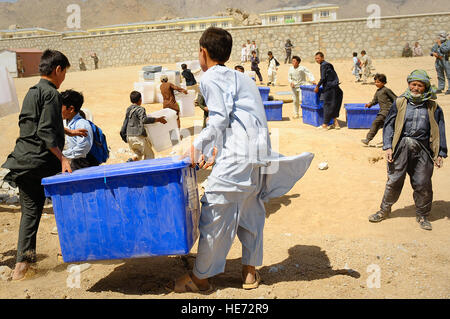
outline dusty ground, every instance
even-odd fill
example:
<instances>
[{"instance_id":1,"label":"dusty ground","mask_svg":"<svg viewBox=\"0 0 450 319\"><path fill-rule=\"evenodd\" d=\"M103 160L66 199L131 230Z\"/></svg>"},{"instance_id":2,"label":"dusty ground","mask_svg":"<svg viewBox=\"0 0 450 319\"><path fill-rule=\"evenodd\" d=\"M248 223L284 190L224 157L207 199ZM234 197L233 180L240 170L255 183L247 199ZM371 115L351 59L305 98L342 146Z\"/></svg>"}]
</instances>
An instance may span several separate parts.
<instances>
[{"instance_id":1,"label":"dusty ground","mask_svg":"<svg viewBox=\"0 0 450 319\"><path fill-rule=\"evenodd\" d=\"M383 194L386 178L386 165L381 148L363 147L359 140L365 137L367 130L350 130L346 128L323 132L292 118L292 103L284 105L283 122L270 122L271 131L279 130L279 151L287 156L309 151L316 155L309 172L287 195L268 203L264 242L264 264L259 269L264 281L258 289L250 291L240 290L240 242L236 240L228 256L226 272L215 278L216 291L209 295L184 294L180 295L166 294L164 287L168 281L184 273L192 264L193 258L165 257L92 263L91 267L81 274L81 288L68 288L68 265L57 261L58 237L50 234L55 222L51 207L47 207L38 235L38 249L37 276L30 280L16 283L0 280L0 298L258 298L450 298L450 274L448 270L450 259L450 164L446 163L433 177L434 205L431 217L433 231L429 232L420 229L416 221L411 187L407 181L399 201L395 206L392 218L379 224L370 224L366 217L378 209ZM69 73L61 89L72 88L83 92L86 100L85 106L93 111L95 122L103 129L114 152L127 146L120 140L119 131L125 110L129 103L128 97L141 65L114 69ZM400 95L406 88L406 76L415 68L425 68L435 80L434 61L428 57L409 59L374 60L376 70L387 74L389 87ZM0 266L14 267L20 214L20 207L0 206ZM342 83L345 103L364 103L370 101L376 89L373 85L364 86L354 83L349 61L334 62ZM18 133L17 114L0 119L1 142L0 159L1 164L13 148ZM20 101L38 78L15 79ZM271 92L288 91L287 78L288 66L282 65L279 72L279 84ZM450 133L450 96L439 95L438 103L443 107L447 122L447 137ZM202 113L198 108L195 118L182 118L182 128L192 128L194 120L201 121ZM319 78L319 66L310 60L303 63ZM373 269L379 269L380 287L373 289ZM111 163L127 160L127 154L117 154ZM318 170L318 164L327 160L330 168L325 171ZM161 104L146 105L148 112L160 109ZM262 62L262 73L267 81L266 62ZM345 122L345 111L341 111L340 121ZM380 132L374 142L381 142ZM206 176L201 172L200 181ZM196 253L196 244L191 252Z\"/></svg>"}]
</instances>

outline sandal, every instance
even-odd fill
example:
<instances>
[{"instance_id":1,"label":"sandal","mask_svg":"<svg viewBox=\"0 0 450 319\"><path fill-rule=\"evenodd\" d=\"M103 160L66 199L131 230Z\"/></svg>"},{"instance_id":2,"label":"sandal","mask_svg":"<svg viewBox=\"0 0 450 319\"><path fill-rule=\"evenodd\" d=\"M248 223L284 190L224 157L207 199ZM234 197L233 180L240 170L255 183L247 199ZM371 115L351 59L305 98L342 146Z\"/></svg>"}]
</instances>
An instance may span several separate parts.
<instances>
[{"instance_id":1,"label":"sandal","mask_svg":"<svg viewBox=\"0 0 450 319\"><path fill-rule=\"evenodd\" d=\"M388 217L388 213L386 213L380 210L376 213L370 216L369 217L369 221L375 223L380 222Z\"/></svg>"},{"instance_id":2,"label":"sandal","mask_svg":"<svg viewBox=\"0 0 450 319\"><path fill-rule=\"evenodd\" d=\"M180 293L185 293L189 292L198 293L208 293L213 291L214 289L213 285L210 282L208 288L204 290L200 290L196 284L194 282L191 277L189 273L188 273L183 276L170 283L165 287L169 292Z\"/></svg>"},{"instance_id":3,"label":"sandal","mask_svg":"<svg viewBox=\"0 0 450 319\"><path fill-rule=\"evenodd\" d=\"M245 278L242 278L243 283L242 286L243 289L249 290L258 288L260 283L261 283L261 277L258 271L255 271L255 282L251 283L245 283Z\"/></svg>"}]
</instances>

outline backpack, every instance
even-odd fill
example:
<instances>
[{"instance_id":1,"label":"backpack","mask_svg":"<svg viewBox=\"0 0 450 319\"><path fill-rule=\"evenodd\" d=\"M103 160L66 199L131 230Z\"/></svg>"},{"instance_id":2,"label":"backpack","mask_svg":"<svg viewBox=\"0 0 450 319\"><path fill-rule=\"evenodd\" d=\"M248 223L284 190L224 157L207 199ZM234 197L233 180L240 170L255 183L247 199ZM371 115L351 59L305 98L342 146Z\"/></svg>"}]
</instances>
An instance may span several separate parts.
<instances>
[{"instance_id":1,"label":"backpack","mask_svg":"<svg viewBox=\"0 0 450 319\"><path fill-rule=\"evenodd\" d=\"M106 137L101 129L89 120L86 120L90 125L93 132L93 143L91 149L86 157L90 161L92 165L96 166L106 162L108 160L110 151L107 144Z\"/></svg>"},{"instance_id":2,"label":"backpack","mask_svg":"<svg viewBox=\"0 0 450 319\"><path fill-rule=\"evenodd\" d=\"M274 57L275 61L277 67L281 65L280 64L276 58L275 59Z\"/></svg>"},{"instance_id":3,"label":"backpack","mask_svg":"<svg viewBox=\"0 0 450 319\"><path fill-rule=\"evenodd\" d=\"M105 163L108 160L110 151L109 150L107 143L105 134L103 132L100 128L90 121L88 121L91 126L93 133L94 136L93 143L92 147L89 153L91 155L97 160L99 164Z\"/></svg>"}]
</instances>

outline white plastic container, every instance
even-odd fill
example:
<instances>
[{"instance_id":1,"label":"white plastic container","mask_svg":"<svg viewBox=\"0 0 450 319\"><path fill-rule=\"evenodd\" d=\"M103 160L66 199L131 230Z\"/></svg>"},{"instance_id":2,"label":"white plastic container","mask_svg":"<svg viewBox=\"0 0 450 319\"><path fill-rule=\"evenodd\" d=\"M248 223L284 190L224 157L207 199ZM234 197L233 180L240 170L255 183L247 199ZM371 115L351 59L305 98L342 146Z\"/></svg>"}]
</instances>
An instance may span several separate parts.
<instances>
[{"instance_id":1,"label":"white plastic container","mask_svg":"<svg viewBox=\"0 0 450 319\"><path fill-rule=\"evenodd\" d=\"M195 116L195 107L194 103L196 95L196 92L193 90L188 90L188 94L181 93L177 93L176 95L176 99L180 107L180 117L190 117Z\"/></svg>"},{"instance_id":2,"label":"white plastic container","mask_svg":"<svg viewBox=\"0 0 450 319\"><path fill-rule=\"evenodd\" d=\"M134 85L134 90L135 90L141 93L142 97L142 102L143 104L147 104L154 103L155 97L155 83L150 81L145 81L147 82L135 82Z\"/></svg>"},{"instance_id":3,"label":"white plastic container","mask_svg":"<svg viewBox=\"0 0 450 319\"><path fill-rule=\"evenodd\" d=\"M143 70L139 71L138 72L139 80L137 81L142 82L143 82L145 81L144 76L145 71L141 71Z\"/></svg>"},{"instance_id":4,"label":"white plastic container","mask_svg":"<svg viewBox=\"0 0 450 319\"><path fill-rule=\"evenodd\" d=\"M145 128L147 133L147 137L152 145L156 152L160 152L168 149L174 146L180 142L180 132L178 128L177 120L177 116L175 111L167 108L168 109L163 109L150 114L147 116L158 118L164 116L167 122L166 124L159 123L147 124L146 123Z\"/></svg>"}]
</instances>

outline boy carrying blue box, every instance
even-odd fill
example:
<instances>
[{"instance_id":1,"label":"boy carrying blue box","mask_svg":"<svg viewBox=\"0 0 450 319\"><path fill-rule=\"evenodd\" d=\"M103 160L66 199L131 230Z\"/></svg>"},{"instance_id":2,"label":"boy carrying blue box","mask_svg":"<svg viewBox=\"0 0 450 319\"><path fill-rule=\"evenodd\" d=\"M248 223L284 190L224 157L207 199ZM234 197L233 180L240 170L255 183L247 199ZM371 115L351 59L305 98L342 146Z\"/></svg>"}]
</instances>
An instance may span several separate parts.
<instances>
[{"instance_id":1,"label":"boy carrying blue box","mask_svg":"<svg viewBox=\"0 0 450 319\"><path fill-rule=\"evenodd\" d=\"M196 259L193 271L179 278L169 285L169 289L178 293L188 292L211 291L212 287L208 279L224 272L227 255L237 234L242 244L242 288L253 289L258 287L261 279L255 267L262 265L263 251L263 231L266 215L264 202L286 194L306 172L314 156L310 153L304 153L298 156L284 157L272 151L264 107L257 87L253 80L244 74L228 68L224 65L229 59L232 48L232 37L226 30L212 27L204 32L200 40L199 60L204 73L200 86L200 90L208 106L209 118L206 128L202 130L187 154L190 158L193 166L197 164L202 168L213 167L201 201L202 205L199 227L200 235Z\"/></svg>"}]
</instances>

